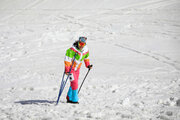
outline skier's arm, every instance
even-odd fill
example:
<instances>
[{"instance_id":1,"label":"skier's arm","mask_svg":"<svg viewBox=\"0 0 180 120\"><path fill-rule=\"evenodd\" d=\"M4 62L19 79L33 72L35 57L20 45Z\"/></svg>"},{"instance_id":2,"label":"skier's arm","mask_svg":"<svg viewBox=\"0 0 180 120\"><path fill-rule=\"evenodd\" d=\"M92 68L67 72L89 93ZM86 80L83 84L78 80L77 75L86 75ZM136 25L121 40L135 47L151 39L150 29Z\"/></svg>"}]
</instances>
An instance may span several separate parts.
<instances>
[{"instance_id":1,"label":"skier's arm","mask_svg":"<svg viewBox=\"0 0 180 120\"><path fill-rule=\"evenodd\" d=\"M64 58L65 68L65 73L67 73L71 70L70 69L72 62L71 63L72 59L72 54L71 56L72 53L70 49L69 48L66 52L65 59Z\"/></svg>"},{"instance_id":2,"label":"skier's arm","mask_svg":"<svg viewBox=\"0 0 180 120\"><path fill-rule=\"evenodd\" d=\"M90 64L89 55L89 51L88 51L85 57L84 61L86 68L87 66L87 69Z\"/></svg>"}]
</instances>

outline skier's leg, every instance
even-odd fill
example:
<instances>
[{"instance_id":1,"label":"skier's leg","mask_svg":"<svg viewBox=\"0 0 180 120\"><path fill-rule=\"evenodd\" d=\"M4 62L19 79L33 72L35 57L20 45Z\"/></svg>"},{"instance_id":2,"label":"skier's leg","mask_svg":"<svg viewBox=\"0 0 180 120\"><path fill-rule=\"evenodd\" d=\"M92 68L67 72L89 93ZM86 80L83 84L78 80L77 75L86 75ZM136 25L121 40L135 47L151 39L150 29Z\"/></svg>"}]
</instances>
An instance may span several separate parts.
<instances>
[{"instance_id":1,"label":"skier's leg","mask_svg":"<svg viewBox=\"0 0 180 120\"><path fill-rule=\"evenodd\" d=\"M72 101L72 90L73 92L71 85L72 87L71 83L74 79L74 69L72 69L71 75L69 77L70 82L70 86L68 91L67 96L66 98L68 102L71 101Z\"/></svg>"},{"instance_id":2,"label":"skier's leg","mask_svg":"<svg viewBox=\"0 0 180 120\"><path fill-rule=\"evenodd\" d=\"M68 100L66 101L72 101L72 90L71 86L70 86L68 91L66 99Z\"/></svg>"},{"instance_id":3,"label":"skier's leg","mask_svg":"<svg viewBox=\"0 0 180 120\"><path fill-rule=\"evenodd\" d=\"M78 97L78 82L79 74L79 70L78 70L73 73L74 77L74 79L75 80L71 81L72 93L72 102L78 102L79 98Z\"/></svg>"}]
</instances>

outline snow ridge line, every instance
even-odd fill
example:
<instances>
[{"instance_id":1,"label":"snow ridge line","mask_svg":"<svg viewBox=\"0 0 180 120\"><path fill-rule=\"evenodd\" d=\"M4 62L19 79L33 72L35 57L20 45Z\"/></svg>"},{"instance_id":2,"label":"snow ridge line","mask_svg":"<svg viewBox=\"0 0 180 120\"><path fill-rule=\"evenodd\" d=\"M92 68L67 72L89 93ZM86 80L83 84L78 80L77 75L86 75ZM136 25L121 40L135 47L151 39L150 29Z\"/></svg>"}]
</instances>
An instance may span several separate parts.
<instances>
[{"instance_id":1,"label":"snow ridge line","mask_svg":"<svg viewBox=\"0 0 180 120\"><path fill-rule=\"evenodd\" d=\"M19 11L18 11L14 14L12 14L4 18L3 17L1 21L6 21L11 19L24 12L24 10L29 9L40 4L41 3L45 1L43 0L39 0L35 1L30 4L29 4L23 8Z\"/></svg>"},{"instance_id":2,"label":"snow ridge line","mask_svg":"<svg viewBox=\"0 0 180 120\"><path fill-rule=\"evenodd\" d=\"M111 14L113 12L126 9L141 9L145 8L152 9L163 7L171 4L179 2L178 0L149 0L151 1L147 1L136 4L134 4L122 7L117 9L118 8L114 9L108 10L104 12L99 12L93 15L82 17L80 18L89 18L89 17L101 15L106 14Z\"/></svg>"},{"instance_id":3,"label":"snow ridge line","mask_svg":"<svg viewBox=\"0 0 180 120\"><path fill-rule=\"evenodd\" d=\"M131 47L124 46L119 44L114 44L115 46L120 47L127 50L140 54L144 55L145 56L149 57L155 60L160 62L171 66L177 70L180 71L180 67L177 65L180 65L179 62L171 60L172 59L166 56L150 52L140 51Z\"/></svg>"}]
</instances>

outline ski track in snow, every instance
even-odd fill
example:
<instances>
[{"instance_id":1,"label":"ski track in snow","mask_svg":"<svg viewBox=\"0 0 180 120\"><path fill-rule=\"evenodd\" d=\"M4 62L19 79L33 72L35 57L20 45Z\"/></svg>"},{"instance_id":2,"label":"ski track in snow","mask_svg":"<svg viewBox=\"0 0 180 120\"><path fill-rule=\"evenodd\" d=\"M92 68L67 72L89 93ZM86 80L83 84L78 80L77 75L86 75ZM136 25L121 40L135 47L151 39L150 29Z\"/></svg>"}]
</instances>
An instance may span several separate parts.
<instances>
[{"instance_id":1,"label":"ski track in snow","mask_svg":"<svg viewBox=\"0 0 180 120\"><path fill-rule=\"evenodd\" d=\"M179 71L180 70L179 66L179 62L171 60L170 58L156 53L147 52L143 51L144 52L140 51L136 50L138 49L131 48L121 45L115 44L115 46L117 46L131 51L136 53L144 55L148 57L152 57L151 58L161 62L169 65L175 68L175 69Z\"/></svg>"},{"instance_id":2,"label":"ski track in snow","mask_svg":"<svg viewBox=\"0 0 180 120\"><path fill-rule=\"evenodd\" d=\"M151 0L143 2L139 2L115 8L107 9L108 3L106 7L100 9L97 4L93 10L81 8L65 8L55 9L48 9L42 8L41 4L49 6L48 0L37 0L33 2L29 1L20 9L0 9L2 16L0 19L0 68L0 86L1 90L0 95L0 120L17 120L21 119L30 120L55 120L59 119L68 120L87 120L85 119L103 120L180 120L180 107L180 74L179 47L179 33L180 27L179 23L180 17L178 16L179 8L173 7L180 4L179 0ZM85 30L88 37L88 43L91 55L91 60L94 67L87 78L79 95L81 103L77 105L67 104L65 99L69 84L69 81L60 99L59 105L55 106L61 80L64 65L63 60L65 51L79 35L81 35ZM79 84L80 84L87 70L82 67ZM7 7L12 4L6 2ZM78 3L73 2L70 7ZM78 2L83 4L81 0Z\"/></svg>"}]
</instances>

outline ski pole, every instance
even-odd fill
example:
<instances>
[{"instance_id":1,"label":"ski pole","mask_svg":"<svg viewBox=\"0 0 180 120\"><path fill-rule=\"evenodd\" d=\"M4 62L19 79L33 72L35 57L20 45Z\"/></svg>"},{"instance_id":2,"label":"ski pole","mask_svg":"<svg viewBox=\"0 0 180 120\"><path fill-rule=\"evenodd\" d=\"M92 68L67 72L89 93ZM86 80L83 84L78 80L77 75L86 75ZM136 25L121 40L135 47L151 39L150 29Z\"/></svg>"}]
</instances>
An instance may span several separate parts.
<instances>
[{"instance_id":1,"label":"ski pole","mask_svg":"<svg viewBox=\"0 0 180 120\"><path fill-rule=\"evenodd\" d=\"M65 81L64 80L65 71L63 74L62 81L61 82L61 86L59 91L58 98L56 104L57 106L61 95L63 91L67 81L70 75L72 69L73 63L74 65L75 58L77 54L77 52L74 56L74 57L70 70L68 75Z\"/></svg>"},{"instance_id":2,"label":"ski pole","mask_svg":"<svg viewBox=\"0 0 180 120\"><path fill-rule=\"evenodd\" d=\"M86 74L82 83L79 89L78 93L78 95L84 82L88 74L89 74L90 68L89 68L87 73ZM92 65L91 66L92 68Z\"/></svg>"},{"instance_id":3,"label":"ski pole","mask_svg":"<svg viewBox=\"0 0 180 120\"><path fill-rule=\"evenodd\" d=\"M64 79L65 73L64 71L61 83L60 89L59 93L61 93L63 88L64 83ZM59 99L59 97L57 98ZM60 100L58 100L58 101L59 101Z\"/></svg>"}]
</instances>

